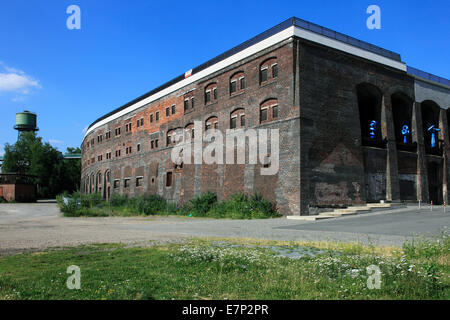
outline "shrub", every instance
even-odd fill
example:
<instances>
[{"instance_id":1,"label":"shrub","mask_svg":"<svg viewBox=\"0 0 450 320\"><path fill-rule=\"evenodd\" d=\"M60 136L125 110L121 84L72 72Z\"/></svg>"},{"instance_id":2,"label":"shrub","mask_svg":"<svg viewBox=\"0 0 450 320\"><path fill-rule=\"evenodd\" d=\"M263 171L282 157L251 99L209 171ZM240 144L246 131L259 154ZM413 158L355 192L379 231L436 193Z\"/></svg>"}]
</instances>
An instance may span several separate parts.
<instances>
[{"instance_id":1,"label":"shrub","mask_svg":"<svg viewBox=\"0 0 450 320\"><path fill-rule=\"evenodd\" d=\"M192 210L194 215L197 216L204 217L211 210L213 206L217 201L217 197L215 193L208 191L207 192L190 200L191 205L192 204L191 210Z\"/></svg>"}]
</instances>

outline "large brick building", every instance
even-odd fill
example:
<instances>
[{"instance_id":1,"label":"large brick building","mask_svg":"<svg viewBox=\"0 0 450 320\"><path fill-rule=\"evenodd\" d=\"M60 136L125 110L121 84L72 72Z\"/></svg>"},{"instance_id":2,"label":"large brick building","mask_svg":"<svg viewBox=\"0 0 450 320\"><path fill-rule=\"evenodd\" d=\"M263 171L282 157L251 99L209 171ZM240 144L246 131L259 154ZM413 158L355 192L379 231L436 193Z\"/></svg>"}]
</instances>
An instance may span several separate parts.
<instances>
[{"instance_id":1,"label":"large brick building","mask_svg":"<svg viewBox=\"0 0 450 320\"><path fill-rule=\"evenodd\" d=\"M450 81L406 66L400 55L296 18L291 18L200 66L195 68L102 117L90 125L82 144L82 191L86 193L100 192L105 198L116 192L132 195L157 194L180 204L210 189L223 199L237 192L260 193L277 205L281 213L288 215L306 215L321 207L345 206L380 201L448 201L449 195L447 190L450 148L447 110L450 105ZM279 172L275 175L262 175L259 169L267 164L177 164L171 161L172 134L180 128L192 134L194 121L201 121L205 128L216 128L223 131L232 128L264 128L279 129Z\"/></svg>"}]
</instances>

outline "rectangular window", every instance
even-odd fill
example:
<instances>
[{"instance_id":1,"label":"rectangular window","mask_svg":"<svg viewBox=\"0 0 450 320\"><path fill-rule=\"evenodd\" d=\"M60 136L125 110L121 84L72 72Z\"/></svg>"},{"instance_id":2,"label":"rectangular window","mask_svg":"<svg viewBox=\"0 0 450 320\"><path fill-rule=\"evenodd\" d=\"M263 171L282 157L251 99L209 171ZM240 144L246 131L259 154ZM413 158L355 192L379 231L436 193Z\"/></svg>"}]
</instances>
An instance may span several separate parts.
<instances>
[{"instance_id":1,"label":"rectangular window","mask_svg":"<svg viewBox=\"0 0 450 320\"><path fill-rule=\"evenodd\" d=\"M151 149L154 149L154 142L152 139L151 144Z\"/></svg>"},{"instance_id":2,"label":"rectangular window","mask_svg":"<svg viewBox=\"0 0 450 320\"><path fill-rule=\"evenodd\" d=\"M114 179L113 186L115 189L119 188L120 184L120 180L116 179L115 181Z\"/></svg>"},{"instance_id":3,"label":"rectangular window","mask_svg":"<svg viewBox=\"0 0 450 320\"><path fill-rule=\"evenodd\" d=\"M140 121L140 125L143 126L144 124L144 118L141 118Z\"/></svg>"},{"instance_id":4,"label":"rectangular window","mask_svg":"<svg viewBox=\"0 0 450 320\"><path fill-rule=\"evenodd\" d=\"M159 112L158 110L155 114L155 121L158 122L159 120Z\"/></svg>"},{"instance_id":5,"label":"rectangular window","mask_svg":"<svg viewBox=\"0 0 450 320\"><path fill-rule=\"evenodd\" d=\"M233 129L237 128L236 127L236 123L237 117L232 117L234 118L231 118L230 128Z\"/></svg>"},{"instance_id":6,"label":"rectangular window","mask_svg":"<svg viewBox=\"0 0 450 320\"><path fill-rule=\"evenodd\" d=\"M140 121L138 118L136 125L138 128L140 125Z\"/></svg>"},{"instance_id":7,"label":"rectangular window","mask_svg":"<svg viewBox=\"0 0 450 320\"><path fill-rule=\"evenodd\" d=\"M261 121L266 121L267 119L267 108L263 109L261 109L261 113L260 115Z\"/></svg>"},{"instance_id":8,"label":"rectangular window","mask_svg":"<svg viewBox=\"0 0 450 320\"><path fill-rule=\"evenodd\" d=\"M136 187L140 187L142 186L143 178L144 177L137 177L136 180Z\"/></svg>"},{"instance_id":9,"label":"rectangular window","mask_svg":"<svg viewBox=\"0 0 450 320\"><path fill-rule=\"evenodd\" d=\"M172 172L167 172L166 177L166 187L171 187L172 185Z\"/></svg>"},{"instance_id":10,"label":"rectangular window","mask_svg":"<svg viewBox=\"0 0 450 320\"><path fill-rule=\"evenodd\" d=\"M243 77L241 78L240 79L240 88L241 90L245 89L245 78Z\"/></svg>"},{"instance_id":11,"label":"rectangular window","mask_svg":"<svg viewBox=\"0 0 450 320\"><path fill-rule=\"evenodd\" d=\"M274 119L278 118L278 106L276 105L272 107L273 115L273 117Z\"/></svg>"},{"instance_id":12,"label":"rectangular window","mask_svg":"<svg viewBox=\"0 0 450 320\"><path fill-rule=\"evenodd\" d=\"M266 68L262 70L261 70L260 74L261 82L263 82L267 81L267 68Z\"/></svg>"},{"instance_id":13,"label":"rectangular window","mask_svg":"<svg viewBox=\"0 0 450 320\"><path fill-rule=\"evenodd\" d=\"M213 90L213 96L214 100L217 100L217 90L215 87Z\"/></svg>"},{"instance_id":14,"label":"rectangular window","mask_svg":"<svg viewBox=\"0 0 450 320\"><path fill-rule=\"evenodd\" d=\"M166 117L169 117L170 115L170 109L168 106L166 109Z\"/></svg>"},{"instance_id":15,"label":"rectangular window","mask_svg":"<svg viewBox=\"0 0 450 320\"><path fill-rule=\"evenodd\" d=\"M124 186L125 188L129 188L130 186L130 179L128 178L126 179L124 179Z\"/></svg>"},{"instance_id":16,"label":"rectangular window","mask_svg":"<svg viewBox=\"0 0 450 320\"><path fill-rule=\"evenodd\" d=\"M230 89L230 93L235 93L236 91L236 80L232 81L231 80Z\"/></svg>"},{"instance_id":17,"label":"rectangular window","mask_svg":"<svg viewBox=\"0 0 450 320\"><path fill-rule=\"evenodd\" d=\"M141 145L139 144L137 144L137 152L140 152L140 149Z\"/></svg>"},{"instance_id":18,"label":"rectangular window","mask_svg":"<svg viewBox=\"0 0 450 320\"><path fill-rule=\"evenodd\" d=\"M189 106L189 101L187 98L184 102L184 111L186 112L188 110Z\"/></svg>"},{"instance_id":19,"label":"rectangular window","mask_svg":"<svg viewBox=\"0 0 450 320\"><path fill-rule=\"evenodd\" d=\"M241 127L245 127L245 115L241 115Z\"/></svg>"},{"instance_id":20,"label":"rectangular window","mask_svg":"<svg viewBox=\"0 0 450 320\"><path fill-rule=\"evenodd\" d=\"M158 139L155 139L155 148L158 148Z\"/></svg>"},{"instance_id":21,"label":"rectangular window","mask_svg":"<svg viewBox=\"0 0 450 320\"><path fill-rule=\"evenodd\" d=\"M211 124L209 123L207 124L206 125L206 130L212 129L211 128Z\"/></svg>"},{"instance_id":22,"label":"rectangular window","mask_svg":"<svg viewBox=\"0 0 450 320\"><path fill-rule=\"evenodd\" d=\"M273 64L275 65L272 65L272 74L273 78L276 78L278 75L278 68L277 64Z\"/></svg>"},{"instance_id":23,"label":"rectangular window","mask_svg":"<svg viewBox=\"0 0 450 320\"><path fill-rule=\"evenodd\" d=\"M217 129L218 129L218 122L215 122L214 124L214 128Z\"/></svg>"},{"instance_id":24,"label":"rectangular window","mask_svg":"<svg viewBox=\"0 0 450 320\"><path fill-rule=\"evenodd\" d=\"M176 105L172 105L171 110L172 108L172 115L176 113Z\"/></svg>"},{"instance_id":25,"label":"rectangular window","mask_svg":"<svg viewBox=\"0 0 450 320\"><path fill-rule=\"evenodd\" d=\"M153 114L151 114L150 117L150 123L153 123Z\"/></svg>"},{"instance_id":26,"label":"rectangular window","mask_svg":"<svg viewBox=\"0 0 450 320\"><path fill-rule=\"evenodd\" d=\"M191 98L191 107L193 110L194 106L195 98Z\"/></svg>"},{"instance_id":27,"label":"rectangular window","mask_svg":"<svg viewBox=\"0 0 450 320\"><path fill-rule=\"evenodd\" d=\"M209 103L211 100L211 95L210 91L206 91L208 92L205 92L205 103Z\"/></svg>"}]
</instances>

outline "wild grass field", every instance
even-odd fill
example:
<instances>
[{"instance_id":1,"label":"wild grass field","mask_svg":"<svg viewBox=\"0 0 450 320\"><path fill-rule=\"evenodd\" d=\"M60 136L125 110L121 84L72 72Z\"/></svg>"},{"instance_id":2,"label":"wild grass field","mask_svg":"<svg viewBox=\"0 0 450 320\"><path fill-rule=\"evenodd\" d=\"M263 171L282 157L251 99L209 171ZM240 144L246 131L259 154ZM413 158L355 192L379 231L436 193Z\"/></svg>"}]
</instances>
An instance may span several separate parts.
<instances>
[{"instance_id":1,"label":"wild grass field","mask_svg":"<svg viewBox=\"0 0 450 320\"><path fill-rule=\"evenodd\" d=\"M193 239L185 242L169 243L150 243L145 247L128 247L118 244L103 244L65 248L0 257L0 299L213 299L450 299L450 243L448 235L444 234L440 238L429 240L419 239L404 244L402 248L366 246L360 244L320 242L314 243L283 242L247 240ZM80 268L80 289L69 290L65 284L69 276L66 269L73 264ZM373 288L374 266L381 271L379 289Z\"/></svg>"}]
</instances>

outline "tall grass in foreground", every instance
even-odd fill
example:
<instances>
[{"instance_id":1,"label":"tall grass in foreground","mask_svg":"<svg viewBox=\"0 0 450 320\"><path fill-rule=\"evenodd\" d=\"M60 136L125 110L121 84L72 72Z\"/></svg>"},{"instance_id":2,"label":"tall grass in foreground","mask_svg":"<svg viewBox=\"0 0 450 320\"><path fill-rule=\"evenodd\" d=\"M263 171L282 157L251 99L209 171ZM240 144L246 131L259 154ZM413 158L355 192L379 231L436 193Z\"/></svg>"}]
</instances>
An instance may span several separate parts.
<instances>
[{"instance_id":1,"label":"tall grass in foreground","mask_svg":"<svg viewBox=\"0 0 450 320\"><path fill-rule=\"evenodd\" d=\"M450 299L450 263L448 256L450 248L447 234L437 239L427 239L406 243L403 247L385 251L375 247L360 246L351 248L344 244L333 243L326 246L334 250L310 250L316 243L302 245L273 242L263 246L257 242L196 240L179 243L162 243L144 248L129 248L116 244L85 246L0 257L0 299ZM67 275L66 270L69 265L78 265L81 271L81 290L69 290L66 286ZM369 275L367 269L371 264L381 269L381 284L379 289L371 289L367 284ZM309 251L317 253L311 256L306 254L297 259L279 255L279 248L300 252Z\"/></svg>"},{"instance_id":2,"label":"tall grass in foreground","mask_svg":"<svg viewBox=\"0 0 450 320\"><path fill-rule=\"evenodd\" d=\"M78 192L71 195L61 195L57 197L58 205L65 216L73 217L80 216L122 216L143 215L147 216L152 215L177 215L199 217L242 219L269 218L279 216L273 204L257 194L252 195L236 194L224 201L218 201L216 195L211 192L207 192L190 200L190 201L181 206L172 203L157 195L143 195L135 197L128 197L127 195L113 194L110 201L106 201L98 194L93 194L83 195Z\"/></svg>"}]
</instances>

